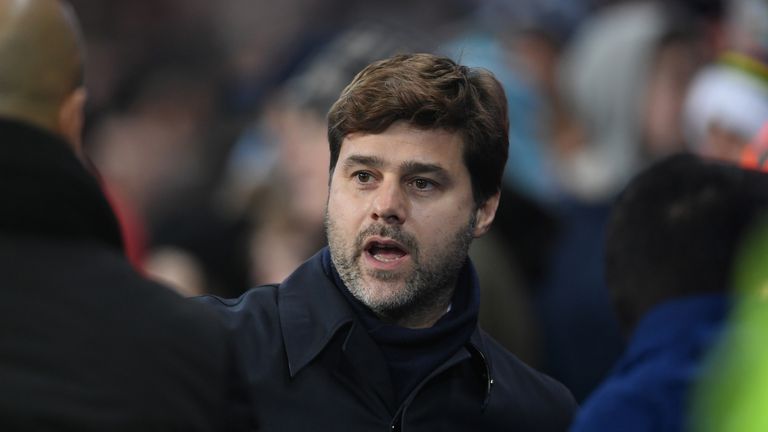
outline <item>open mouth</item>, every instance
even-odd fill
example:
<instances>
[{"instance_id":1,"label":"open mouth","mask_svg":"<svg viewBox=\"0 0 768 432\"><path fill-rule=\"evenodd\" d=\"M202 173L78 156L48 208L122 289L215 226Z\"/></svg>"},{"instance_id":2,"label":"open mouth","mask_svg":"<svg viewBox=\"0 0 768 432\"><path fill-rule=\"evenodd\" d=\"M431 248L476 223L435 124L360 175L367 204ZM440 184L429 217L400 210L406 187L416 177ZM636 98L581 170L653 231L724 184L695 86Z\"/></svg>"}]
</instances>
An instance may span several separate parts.
<instances>
[{"instance_id":1,"label":"open mouth","mask_svg":"<svg viewBox=\"0 0 768 432\"><path fill-rule=\"evenodd\" d=\"M377 261L384 263L390 263L398 261L408 255L408 252L404 246L397 242L389 239L377 238L367 240L364 249L368 255Z\"/></svg>"}]
</instances>

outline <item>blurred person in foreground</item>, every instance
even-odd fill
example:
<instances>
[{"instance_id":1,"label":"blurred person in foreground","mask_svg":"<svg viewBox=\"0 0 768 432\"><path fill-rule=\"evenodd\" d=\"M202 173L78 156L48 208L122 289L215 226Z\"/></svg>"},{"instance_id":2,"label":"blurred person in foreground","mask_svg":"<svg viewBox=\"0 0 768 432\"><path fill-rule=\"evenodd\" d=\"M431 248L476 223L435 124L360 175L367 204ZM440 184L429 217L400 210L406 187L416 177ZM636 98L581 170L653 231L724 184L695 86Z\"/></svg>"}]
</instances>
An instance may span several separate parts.
<instances>
[{"instance_id":1,"label":"blurred person in foreground","mask_svg":"<svg viewBox=\"0 0 768 432\"><path fill-rule=\"evenodd\" d=\"M202 300L218 309L236 337L240 359L253 396L256 421L266 430L396 430L438 431L478 430L565 431L576 405L564 386L526 366L477 327L480 287L467 253L471 240L486 233L495 217L508 142L507 106L501 86L488 71L460 66L449 59L425 54L399 55L370 64L351 81L329 112L328 125L330 148L330 179L326 215L328 245L303 264L281 284L256 287L234 301L205 296Z\"/></svg>"},{"instance_id":2,"label":"blurred person in foreground","mask_svg":"<svg viewBox=\"0 0 768 432\"><path fill-rule=\"evenodd\" d=\"M722 333L731 302L732 275L738 250L750 227L768 207L768 175L719 162L702 159L692 155L677 155L659 162L635 178L621 195L613 210L607 231L606 248L606 278L618 316L630 338L627 349L609 376L584 404L572 427L572 431L685 431L692 387L705 373L705 357Z\"/></svg>"},{"instance_id":3,"label":"blurred person in foreground","mask_svg":"<svg viewBox=\"0 0 768 432\"><path fill-rule=\"evenodd\" d=\"M707 360L707 372L697 384L692 395L691 420L691 430L699 432L752 432L768 430L768 413L765 408L768 401L768 348L765 343L768 326L768 269L765 265L765 260L768 255L768 220L764 215L754 226L740 249L733 277L733 285L738 294L729 317L728 328Z\"/></svg>"},{"instance_id":4,"label":"blurred person in foreground","mask_svg":"<svg viewBox=\"0 0 768 432\"><path fill-rule=\"evenodd\" d=\"M161 430L216 431L234 429L237 420L227 414L239 406L230 398L232 371L225 331L208 311L185 302L164 287L148 282L134 272L123 254L119 226L99 184L84 162L80 139L86 95L82 82L83 57L79 25L69 4L54 0L0 0L0 191L4 198L0 221L0 369L0 430L108 430L112 431Z\"/></svg>"},{"instance_id":5,"label":"blurred person in foreground","mask_svg":"<svg viewBox=\"0 0 768 432\"><path fill-rule=\"evenodd\" d=\"M691 430L699 432L748 432L768 430L768 413L765 409L768 399L768 346L765 342L768 325L768 267L764 264L768 253L768 215L764 214L754 222L739 248L732 277L732 286L737 295L731 308L727 330L707 358L707 373L697 382L691 397ZM768 122L747 147L741 165L747 168L768 172Z\"/></svg>"}]
</instances>

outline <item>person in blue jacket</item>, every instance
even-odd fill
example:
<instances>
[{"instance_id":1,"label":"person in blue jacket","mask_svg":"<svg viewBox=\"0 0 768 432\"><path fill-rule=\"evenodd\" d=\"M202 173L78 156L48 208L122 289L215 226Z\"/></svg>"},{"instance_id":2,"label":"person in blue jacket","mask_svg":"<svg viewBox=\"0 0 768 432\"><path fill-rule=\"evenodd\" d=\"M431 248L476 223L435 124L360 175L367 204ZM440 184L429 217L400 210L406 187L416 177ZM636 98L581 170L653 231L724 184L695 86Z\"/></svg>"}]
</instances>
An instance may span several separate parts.
<instances>
[{"instance_id":1,"label":"person in blue jacket","mask_svg":"<svg viewBox=\"0 0 768 432\"><path fill-rule=\"evenodd\" d=\"M576 405L568 389L528 367L478 328L479 283L467 253L471 241L487 232L495 216L508 144L507 104L500 84L487 70L464 67L449 59L427 54L401 54L370 64L353 79L330 110L328 122L331 162L325 227L329 246L318 252L279 285L256 287L237 299L201 298L219 310L235 337L240 361L253 402L253 415L263 430L297 431L460 431L558 431L567 429Z\"/></svg>"},{"instance_id":2,"label":"person in blue jacket","mask_svg":"<svg viewBox=\"0 0 768 432\"><path fill-rule=\"evenodd\" d=\"M768 175L691 155L677 155L659 162L635 178L621 195L611 214L606 234L606 281L612 295L617 314L630 337L627 348L609 376L584 403L574 422L571 431L648 431L661 432L686 430L692 390L706 369L706 357L722 332L729 309L734 263L738 250L749 229L768 208Z\"/></svg>"}]
</instances>

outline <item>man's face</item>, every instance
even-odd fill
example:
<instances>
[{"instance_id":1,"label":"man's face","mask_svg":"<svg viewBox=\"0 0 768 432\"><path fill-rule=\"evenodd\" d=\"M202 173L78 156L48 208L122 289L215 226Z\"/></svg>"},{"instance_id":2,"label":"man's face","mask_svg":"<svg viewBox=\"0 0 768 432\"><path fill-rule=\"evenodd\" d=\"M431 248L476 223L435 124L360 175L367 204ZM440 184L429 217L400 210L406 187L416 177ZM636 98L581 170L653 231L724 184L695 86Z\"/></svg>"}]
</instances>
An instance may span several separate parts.
<instances>
[{"instance_id":1,"label":"man's face","mask_svg":"<svg viewBox=\"0 0 768 432\"><path fill-rule=\"evenodd\" d=\"M461 136L441 130L419 130L399 121L381 134L351 134L344 139L336 166L332 175L326 217L326 229L333 262L351 293L380 316L398 322L418 314L429 314L431 309L448 307L458 273L465 262L470 241L485 232L493 219L499 195L477 209L474 203L470 175L463 161Z\"/></svg>"}]
</instances>

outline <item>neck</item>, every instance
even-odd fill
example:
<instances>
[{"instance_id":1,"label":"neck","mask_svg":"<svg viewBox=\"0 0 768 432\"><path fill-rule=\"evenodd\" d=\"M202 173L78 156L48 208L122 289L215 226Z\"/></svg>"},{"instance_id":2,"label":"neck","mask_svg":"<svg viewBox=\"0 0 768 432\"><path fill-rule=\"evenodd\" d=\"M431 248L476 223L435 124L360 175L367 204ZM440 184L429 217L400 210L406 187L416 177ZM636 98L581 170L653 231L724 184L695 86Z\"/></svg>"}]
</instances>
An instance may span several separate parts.
<instances>
[{"instance_id":1,"label":"neck","mask_svg":"<svg viewBox=\"0 0 768 432\"><path fill-rule=\"evenodd\" d=\"M7 98L0 98L0 117L25 123L45 130L51 133L59 135L58 126L55 110L46 109L42 109L29 103Z\"/></svg>"}]
</instances>

